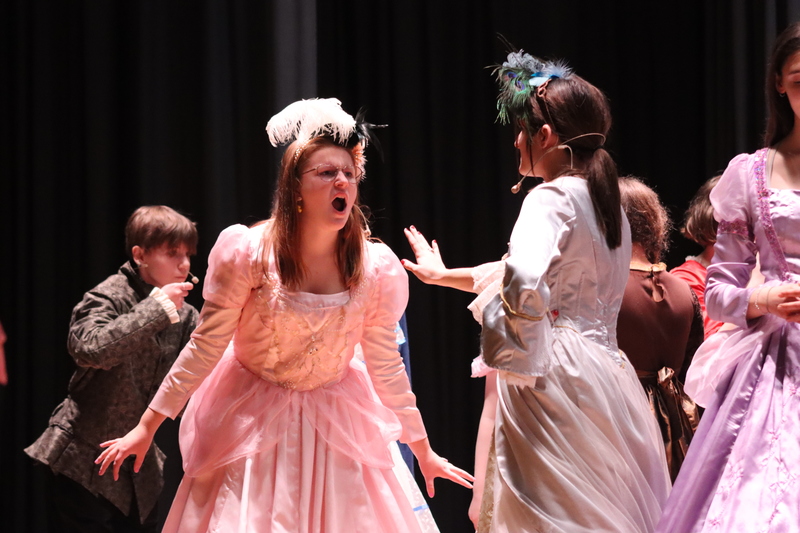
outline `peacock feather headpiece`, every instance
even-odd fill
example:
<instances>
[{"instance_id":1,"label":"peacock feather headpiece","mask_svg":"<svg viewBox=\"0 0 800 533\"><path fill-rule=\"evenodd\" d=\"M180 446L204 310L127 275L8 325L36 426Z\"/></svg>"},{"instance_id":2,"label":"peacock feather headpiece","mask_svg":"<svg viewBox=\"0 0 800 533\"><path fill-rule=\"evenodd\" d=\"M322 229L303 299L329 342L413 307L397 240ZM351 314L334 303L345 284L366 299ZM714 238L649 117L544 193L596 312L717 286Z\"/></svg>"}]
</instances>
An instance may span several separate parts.
<instances>
[{"instance_id":1,"label":"peacock feather headpiece","mask_svg":"<svg viewBox=\"0 0 800 533\"><path fill-rule=\"evenodd\" d=\"M544 97L544 92L549 81L554 78L568 79L573 75L571 70L563 61L544 61L520 50L508 54L507 60L501 65L496 67L494 71L500 90L497 103L499 121L504 124L509 123L511 116L527 116L527 102L534 92Z\"/></svg>"}]
</instances>

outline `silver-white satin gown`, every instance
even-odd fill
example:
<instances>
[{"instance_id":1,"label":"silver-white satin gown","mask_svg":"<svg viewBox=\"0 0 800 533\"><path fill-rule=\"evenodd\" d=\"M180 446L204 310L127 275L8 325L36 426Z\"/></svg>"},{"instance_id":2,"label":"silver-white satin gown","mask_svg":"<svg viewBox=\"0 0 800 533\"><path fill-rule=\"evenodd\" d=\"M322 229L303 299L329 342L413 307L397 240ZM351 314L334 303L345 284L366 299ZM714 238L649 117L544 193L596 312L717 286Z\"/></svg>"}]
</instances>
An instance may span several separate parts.
<instances>
[{"instance_id":1,"label":"silver-white satin gown","mask_svg":"<svg viewBox=\"0 0 800 533\"><path fill-rule=\"evenodd\" d=\"M627 278L631 255L630 230L623 214L623 245L611 250L597 224L586 180L576 177L562 177L536 187L527 196L512 234L502 289L483 308L482 354L488 365L500 370L498 410L493 449L487 478L480 532L599 532L632 533L653 532L670 489L662 439L632 366L616 346L616 321Z\"/></svg>"}]
</instances>

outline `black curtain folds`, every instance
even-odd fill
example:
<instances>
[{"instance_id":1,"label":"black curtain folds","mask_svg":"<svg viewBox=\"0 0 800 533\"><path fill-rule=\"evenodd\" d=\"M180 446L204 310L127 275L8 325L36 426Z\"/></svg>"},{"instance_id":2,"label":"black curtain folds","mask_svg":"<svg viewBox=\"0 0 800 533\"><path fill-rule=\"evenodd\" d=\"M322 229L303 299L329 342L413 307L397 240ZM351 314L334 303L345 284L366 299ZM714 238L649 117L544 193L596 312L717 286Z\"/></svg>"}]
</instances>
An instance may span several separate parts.
<instances>
[{"instance_id":1,"label":"black curtain folds","mask_svg":"<svg viewBox=\"0 0 800 533\"><path fill-rule=\"evenodd\" d=\"M503 61L506 50L496 34L538 56L566 58L575 71L609 94L615 124L607 144L622 173L642 176L660 193L677 223L694 191L738 153L758 149L764 124L763 82L766 56L776 33L800 16L800 1L686 0L663 5L629 0L610 2L489 0L376 2L367 0L290 1L188 0L127 2L14 0L0 4L0 320L9 336L6 348L11 384L0 389L0 514L11 531L51 531L46 479L20 451L41 433L54 406L63 398L73 365L64 348L70 312L84 292L112 273L125 259L122 230L127 217L139 204L169 204L198 222L200 246L191 270L202 276L207 255L219 231L233 222L251 223L268 216L279 151L270 147L263 129L271 114L300 97L339 97L350 112L366 106L368 121L390 125L379 132L383 155L372 149L362 196L372 209L374 234L403 257L411 257L401 229L411 224L438 241L448 266L469 266L501 257L523 197L508 192L516 180L512 130L495 123L495 89L489 66ZM465 308L471 295L424 285L412 278L408 321L414 385L435 451L470 470L484 384L469 378L469 362L478 352L478 328ZM471 493L441 480L431 506L443 532L468 530L466 511ZM673 266L695 250L676 233L668 262ZM199 293L189 299L200 306Z\"/></svg>"}]
</instances>

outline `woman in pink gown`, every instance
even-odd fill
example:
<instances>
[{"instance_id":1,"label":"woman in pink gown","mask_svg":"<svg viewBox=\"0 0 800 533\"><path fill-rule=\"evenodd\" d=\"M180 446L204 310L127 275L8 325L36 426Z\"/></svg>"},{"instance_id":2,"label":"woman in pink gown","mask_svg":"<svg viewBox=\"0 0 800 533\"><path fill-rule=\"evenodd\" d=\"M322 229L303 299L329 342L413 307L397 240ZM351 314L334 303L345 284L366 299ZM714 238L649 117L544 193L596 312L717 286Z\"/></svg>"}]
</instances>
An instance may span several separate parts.
<instances>
[{"instance_id":1,"label":"woman in pink gown","mask_svg":"<svg viewBox=\"0 0 800 533\"><path fill-rule=\"evenodd\" d=\"M367 224L358 203L358 182L363 178L365 129L341 109L337 99L297 101L272 119L267 128L273 145L295 139L284 154L270 220L252 227L237 225L223 231L210 254L200 323L136 428L123 438L104 443L100 473L113 466L115 477L124 458L136 454L135 470L141 454L164 418L178 416L191 395L181 426L181 445L186 473L165 526L164 532L398 532L437 531L430 518L419 520L400 479L396 476L389 443L398 439L411 445L432 497L434 477L444 477L469 487L471 476L432 452L396 344L395 327L408 301L407 275L397 258L386 245L368 240ZM353 359L355 345L361 346L366 365Z\"/></svg>"}]
</instances>

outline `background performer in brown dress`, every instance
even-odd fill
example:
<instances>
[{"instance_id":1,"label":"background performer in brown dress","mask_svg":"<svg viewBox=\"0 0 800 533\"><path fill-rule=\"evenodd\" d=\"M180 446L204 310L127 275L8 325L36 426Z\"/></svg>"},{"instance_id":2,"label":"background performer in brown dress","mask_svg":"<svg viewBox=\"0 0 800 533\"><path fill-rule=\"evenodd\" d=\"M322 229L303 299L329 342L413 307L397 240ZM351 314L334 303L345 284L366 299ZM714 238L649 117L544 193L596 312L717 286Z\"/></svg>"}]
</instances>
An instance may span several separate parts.
<instances>
[{"instance_id":1,"label":"background performer in brown dress","mask_svg":"<svg viewBox=\"0 0 800 533\"><path fill-rule=\"evenodd\" d=\"M662 433L672 481L677 475L698 422L697 405L683 393L683 381L694 352L703 340L703 323L697 298L687 283L667 271L665 265L660 261L668 245L670 222L666 211L655 192L637 178L620 178L621 201L631 227L632 255L629 275L619 315L617 327L619 348L628 356L643 386Z\"/></svg>"}]
</instances>

